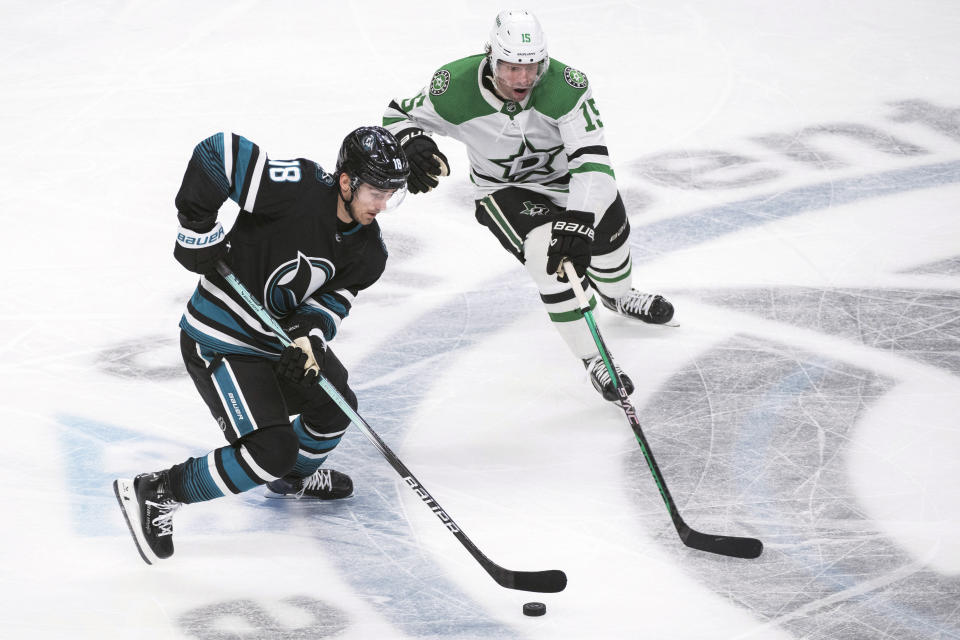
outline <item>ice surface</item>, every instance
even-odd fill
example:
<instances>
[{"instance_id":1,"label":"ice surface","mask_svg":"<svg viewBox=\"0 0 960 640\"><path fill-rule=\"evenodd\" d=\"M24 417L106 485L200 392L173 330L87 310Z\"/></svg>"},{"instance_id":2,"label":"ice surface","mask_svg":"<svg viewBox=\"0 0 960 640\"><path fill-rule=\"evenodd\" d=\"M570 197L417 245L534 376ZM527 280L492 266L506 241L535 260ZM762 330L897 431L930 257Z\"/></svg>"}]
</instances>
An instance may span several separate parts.
<instances>
[{"instance_id":1,"label":"ice surface","mask_svg":"<svg viewBox=\"0 0 960 640\"><path fill-rule=\"evenodd\" d=\"M622 412L600 400L552 330L526 274L473 219L465 152L442 138L454 174L429 196L414 196L380 220L391 257L384 278L361 297L333 346L350 370L362 414L482 550L508 569L565 569L568 590L545 596L504 590L494 583L358 432L352 429L329 463L354 477L355 497L322 506L265 499L257 492L183 508L176 514L176 556L156 567L140 562L111 492L112 478L165 467L221 445L219 432L183 371L176 345L177 321L196 280L173 262L174 196L194 144L217 130L238 131L278 157L306 156L330 166L343 135L358 125L377 123L389 99L416 94L440 64L479 51L499 5L490 3L215 2L45 2L0 8L0 171L4 193L2 391L0 624L9 638L738 638L897 639L960 638L960 218L960 7L943 1L761 2L534 2L555 57L588 73L631 222L635 286L663 293L676 303L679 328L640 326L601 310L597 318L609 347L638 386L633 398L656 458L687 523L704 532L759 537L767 546L757 561L736 560L697 552L681 545ZM523 617L522 603L545 601L546 617Z\"/></svg>"}]
</instances>

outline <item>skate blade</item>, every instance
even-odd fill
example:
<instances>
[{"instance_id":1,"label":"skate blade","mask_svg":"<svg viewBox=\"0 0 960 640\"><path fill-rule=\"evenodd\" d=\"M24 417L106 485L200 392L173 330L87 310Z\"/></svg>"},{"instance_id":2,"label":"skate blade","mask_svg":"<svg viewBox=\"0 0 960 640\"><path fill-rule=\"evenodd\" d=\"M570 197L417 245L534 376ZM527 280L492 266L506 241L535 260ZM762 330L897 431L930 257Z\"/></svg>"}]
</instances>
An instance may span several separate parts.
<instances>
[{"instance_id":1,"label":"skate blade","mask_svg":"<svg viewBox=\"0 0 960 640\"><path fill-rule=\"evenodd\" d=\"M113 482L114 491L125 520L141 558L149 565L156 563L159 559L152 551L144 538L139 524L140 520L140 512L135 493L132 480L118 479Z\"/></svg>"},{"instance_id":2,"label":"skate blade","mask_svg":"<svg viewBox=\"0 0 960 640\"><path fill-rule=\"evenodd\" d=\"M286 494L278 493L274 492L269 489L265 489L263 494L265 498L271 499L282 500L298 500L296 493L290 493Z\"/></svg>"},{"instance_id":3,"label":"skate blade","mask_svg":"<svg viewBox=\"0 0 960 640\"><path fill-rule=\"evenodd\" d=\"M298 498L296 492L284 494L274 492L269 489L264 489L263 497L273 500L297 500L308 503L325 502L340 502L353 497L354 493L338 498L322 498L305 495Z\"/></svg>"}]
</instances>

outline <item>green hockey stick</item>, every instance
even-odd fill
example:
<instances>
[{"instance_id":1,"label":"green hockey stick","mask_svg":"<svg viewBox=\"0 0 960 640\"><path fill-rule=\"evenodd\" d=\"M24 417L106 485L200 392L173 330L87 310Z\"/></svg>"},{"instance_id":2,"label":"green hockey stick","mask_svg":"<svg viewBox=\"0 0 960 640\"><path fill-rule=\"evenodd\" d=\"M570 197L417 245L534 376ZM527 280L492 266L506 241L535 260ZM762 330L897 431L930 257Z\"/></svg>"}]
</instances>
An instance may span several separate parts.
<instances>
[{"instance_id":1,"label":"green hockey stick","mask_svg":"<svg viewBox=\"0 0 960 640\"><path fill-rule=\"evenodd\" d=\"M703 551L726 556L751 559L756 558L762 553L763 544L760 540L752 538L706 534L697 531L689 527L682 518L669 490L642 430L638 417L613 363L612 358L601 335L594 319L579 276L570 261L563 261L562 266L564 272L571 284L582 314L588 325L597 348L618 393L619 397L615 403L623 410L644 456L680 538L686 546Z\"/></svg>"}]
</instances>

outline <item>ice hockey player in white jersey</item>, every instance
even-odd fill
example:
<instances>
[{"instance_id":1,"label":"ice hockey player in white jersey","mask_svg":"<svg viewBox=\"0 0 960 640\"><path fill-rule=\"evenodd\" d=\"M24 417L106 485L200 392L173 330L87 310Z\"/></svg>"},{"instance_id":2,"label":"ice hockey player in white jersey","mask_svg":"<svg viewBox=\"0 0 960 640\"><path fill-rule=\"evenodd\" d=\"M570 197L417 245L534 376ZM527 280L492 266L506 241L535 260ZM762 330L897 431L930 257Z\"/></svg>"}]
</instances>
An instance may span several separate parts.
<instances>
[{"instance_id":1,"label":"ice hockey player in white jersey","mask_svg":"<svg viewBox=\"0 0 960 640\"><path fill-rule=\"evenodd\" d=\"M536 17L524 10L506 10L497 15L485 52L448 63L436 71L427 87L411 98L390 102L382 124L398 138L410 162L409 192L428 192L439 184L438 178L449 174L449 163L429 134L448 136L465 143L470 163L470 178L476 189L476 216L526 268L535 282L550 318L572 352L582 360L596 389L613 402L618 396L585 320L581 318L573 291L558 269L565 259L574 265L593 308L595 289L605 307L625 316L658 325L672 320L674 307L660 295L641 293L631 287L632 263L629 248L629 224L605 144L603 123L585 74L548 56L545 36ZM617 366L627 393L633 392L633 383Z\"/></svg>"}]
</instances>

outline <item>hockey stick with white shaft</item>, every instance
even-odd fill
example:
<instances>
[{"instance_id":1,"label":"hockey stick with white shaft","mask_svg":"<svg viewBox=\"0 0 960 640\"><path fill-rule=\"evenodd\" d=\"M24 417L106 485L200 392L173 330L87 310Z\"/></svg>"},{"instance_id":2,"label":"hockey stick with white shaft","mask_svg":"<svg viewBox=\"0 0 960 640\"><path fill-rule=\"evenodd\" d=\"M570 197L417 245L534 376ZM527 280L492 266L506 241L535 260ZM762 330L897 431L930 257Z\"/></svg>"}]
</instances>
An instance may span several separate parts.
<instances>
[{"instance_id":1,"label":"hockey stick with white shaft","mask_svg":"<svg viewBox=\"0 0 960 640\"><path fill-rule=\"evenodd\" d=\"M611 355L605 344L593 317L590 304L586 297L580 278L569 261L563 261L562 267L574 291L582 314L588 325L596 345L620 398L615 402L624 412L656 483L680 538L686 546L699 550L732 557L752 559L758 557L762 553L763 545L760 540L752 538L706 534L697 531L689 527L682 518L669 490L642 430L638 417L613 363Z\"/></svg>"},{"instance_id":2,"label":"hockey stick with white shaft","mask_svg":"<svg viewBox=\"0 0 960 640\"><path fill-rule=\"evenodd\" d=\"M543 593L561 592L566 586L567 578L562 570L526 571L516 571L504 568L491 561L469 538L371 427L350 405L330 382L321 373L318 377L318 384L371 442L406 483L438 517L445 526L461 543L474 558L500 586L511 589ZM217 271L242 298L262 322L272 330L285 347L293 343L277 322L252 295L224 262L220 261L217 266Z\"/></svg>"}]
</instances>

